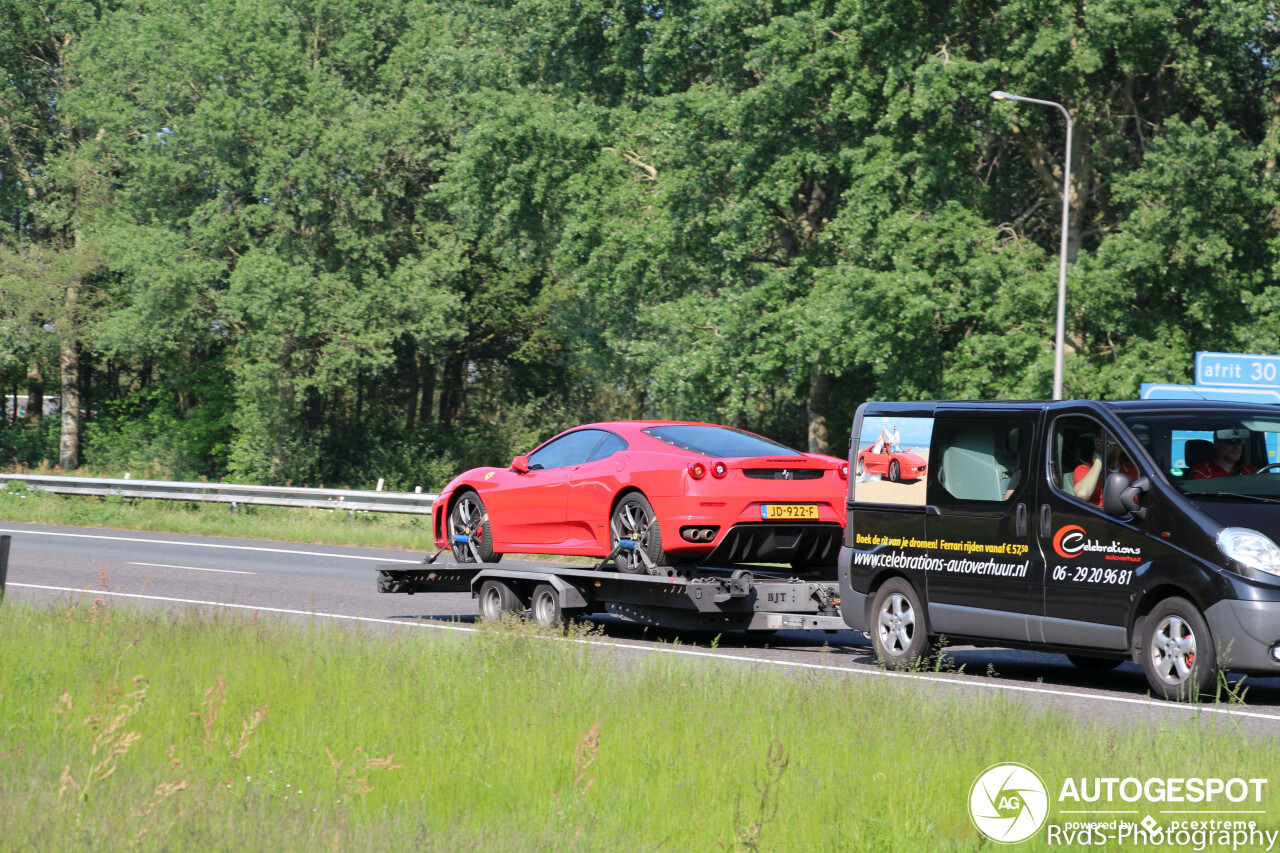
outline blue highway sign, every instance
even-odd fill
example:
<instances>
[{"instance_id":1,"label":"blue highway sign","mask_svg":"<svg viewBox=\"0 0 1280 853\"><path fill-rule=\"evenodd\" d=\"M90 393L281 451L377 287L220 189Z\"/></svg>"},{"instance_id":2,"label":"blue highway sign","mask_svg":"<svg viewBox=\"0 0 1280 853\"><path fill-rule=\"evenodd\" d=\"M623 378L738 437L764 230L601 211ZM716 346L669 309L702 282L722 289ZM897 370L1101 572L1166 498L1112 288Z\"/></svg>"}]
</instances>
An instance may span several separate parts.
<instances>
[{"instance_id":1,"label":"blue highway sign","mask_svg":"<svg viewBox=\"0 0 1280 853\"><path fill-rule=\"evenodd\" d=\"M1256 388L1280 388L1280 356L1255 354L1196 352L1195 384L1202 385Z\"/></svg>"}]
</instances>

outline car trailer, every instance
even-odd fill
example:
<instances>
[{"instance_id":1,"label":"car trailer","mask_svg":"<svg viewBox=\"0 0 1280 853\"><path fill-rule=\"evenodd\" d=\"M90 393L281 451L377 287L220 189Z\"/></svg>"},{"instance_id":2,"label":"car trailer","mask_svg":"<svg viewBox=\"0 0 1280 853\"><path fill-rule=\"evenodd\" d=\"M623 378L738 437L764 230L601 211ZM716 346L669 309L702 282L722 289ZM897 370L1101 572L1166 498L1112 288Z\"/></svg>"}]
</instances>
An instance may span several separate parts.
<instances>
[{"instance_id":1,"label":"car trailer","mask_svg":"<svg viewBox=\"0 0 1280 853\"><path fill-rule=\"evenodd\" d=\"M472 562L431 564L409 569L398 566L378 566L378 592L409 594L470 592L477 599L481 619L498 620L503 613L528 614L538 625L554 627L579 616L607 614L635 623L668 629L761 632L816 630L831 632L849 630L840 614L838 582L795 576L795 572L779 567L748 567L652 566L647 573L624 573L600 564L594 567L549 564L545 569L529 563L520 566Z\"/></svg>"}]
</instances>

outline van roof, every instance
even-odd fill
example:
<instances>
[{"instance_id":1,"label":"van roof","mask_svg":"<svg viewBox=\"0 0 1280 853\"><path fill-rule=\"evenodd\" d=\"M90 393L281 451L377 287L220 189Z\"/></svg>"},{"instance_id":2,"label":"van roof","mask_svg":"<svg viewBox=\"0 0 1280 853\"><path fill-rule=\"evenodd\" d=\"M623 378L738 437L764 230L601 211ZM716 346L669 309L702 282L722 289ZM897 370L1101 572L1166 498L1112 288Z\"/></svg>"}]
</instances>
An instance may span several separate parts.
<instances>
[{"instance_id":1,"label":"van roof","mask_svg":"<svg viewBox=\"0 0 1280 853\"><path fill-rule=\"evenodd\" d=\"M1280 405L1210 400L1185 400L1163 399L1102 401L1081 399L1056 401L1052 400L1010 400L962 400L889 402L885 401L867 401L866 406L889 410L922 409L932 407L941 410L986 409L990 410L1040 408L1085 408L1108 410L1118 413L1184 411L1218 411L1265 412L1280 415Z\"/></svg>"}]
</instances>

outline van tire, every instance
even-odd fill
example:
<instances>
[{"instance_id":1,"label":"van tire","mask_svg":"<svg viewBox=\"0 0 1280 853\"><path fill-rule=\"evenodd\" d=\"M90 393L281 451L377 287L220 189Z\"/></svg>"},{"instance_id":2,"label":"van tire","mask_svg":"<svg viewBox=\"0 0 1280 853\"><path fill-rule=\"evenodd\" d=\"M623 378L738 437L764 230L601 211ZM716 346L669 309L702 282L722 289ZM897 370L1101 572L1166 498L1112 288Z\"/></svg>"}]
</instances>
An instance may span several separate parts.
<instances>
[{"instance_id":1,"label":"van tire","mask_svg":"<svg viewBox=\"0 0 1280 853\"><path fill-rule=\"evenodd\" d=\"M885 581L877 591L872 603L870 632L874 651L877 657L887 669L909 669L928 652L929 641L924 611L918 596L910 583L898 576Z\"/></svg>"},{"instance_id":2,"label":"van tire","mask_svg":"<svg viewBox=\"0 0 1280 853\"><path fill-rule=\"evenodd\" d=\"M1212 694L1218 679L1218 664L1214 642L1207 624L1194 604L1182 597L1172 597L1159 602L1145 619L1141 647L1141 664L1154 694L1166 699L1184 701Z\"/></svg>"}]
</instances>

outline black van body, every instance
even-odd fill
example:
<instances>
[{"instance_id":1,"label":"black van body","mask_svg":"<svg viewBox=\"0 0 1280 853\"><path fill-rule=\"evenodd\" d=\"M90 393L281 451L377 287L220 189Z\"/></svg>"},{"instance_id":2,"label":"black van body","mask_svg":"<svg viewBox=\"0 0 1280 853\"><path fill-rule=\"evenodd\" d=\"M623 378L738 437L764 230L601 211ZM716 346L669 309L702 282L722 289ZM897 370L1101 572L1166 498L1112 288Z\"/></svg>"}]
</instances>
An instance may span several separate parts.
<instances>
[{"instance_id":1,"label":"black van body","mask_svg":"<svg viewBox=\"0 0 1280 853\"><path fill-rule=\"evenodd\" d=\"M1271 467L1280 447L1280 408L1266 406L1187 401L1001 401L976 402L865 403L857 411L850 444L850 496L839 573L844 619L852 628L870 633L878 654L890 666L907 665L938 641L1049 650L1067 654L1082 667L1106 668L1130 658L1142 664L1154 691L1171 699L1212 691L1221 669L1280 676L1280 524L1280 465ZM1241 457L1231 470L1213 468L1217 449ZM923 471L915 483L873 472Z\"/></svg>"}]
</instances>

